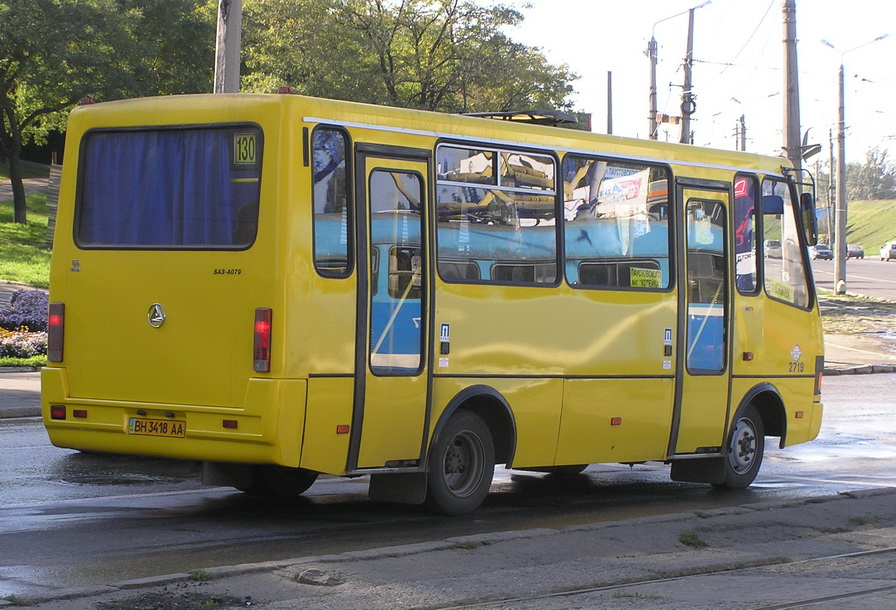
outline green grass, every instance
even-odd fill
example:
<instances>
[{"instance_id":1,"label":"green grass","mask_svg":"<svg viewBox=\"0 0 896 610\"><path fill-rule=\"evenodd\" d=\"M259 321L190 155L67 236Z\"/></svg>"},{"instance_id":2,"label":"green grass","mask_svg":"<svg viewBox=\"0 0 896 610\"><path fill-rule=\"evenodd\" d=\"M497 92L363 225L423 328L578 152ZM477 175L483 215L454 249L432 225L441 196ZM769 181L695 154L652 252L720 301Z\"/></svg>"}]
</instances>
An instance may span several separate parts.
<instances>
[{"instance_id":1,"label":"green grass","mask_svg":"<svg viewBox=\"0 0 896 610\"><path fill-rule=\"evenodd\" d=\"M49 284L49 268L51 252L44 248L47 234L48 212L45 192L27 196L27 225L13 223L13 200L0 202L0 279L22 283L41 288L47 288Z\"/></svg>"},{"instance_id":2,"label":"green grass","mask_svg":"<svg viewBox=\"0 0 896 610\"><path fill-rule=\"evenodd\" d=\"M211 580L214 578L212 574L203 569L194 569L189 572L189 576L190 580L198 582L206 582Z\"/></svg>"},{"instance_id":3,"label":"green grass","mask_svg":"<svg viewBox=\"0 0 896 610\"><path fill-rule=\"evenodd\" d=\"M49 174L49 170L48 166L30 162L23 162L22 165L23 178L45 177ZM7 163L0 161L0 181L5 180L9 180L9 169Z\"/></svg>"},{"instance_id":4,"label":"green grass","mask_svg":"<svg viewBox=\"0 0 896 610\"><path fill-rule=\"evenodd\" d=\"M687 531L680 535L679 542L687 546L694 548L702 548L708 546L708 543L701 539L698 534L691 531Z\"/></svg>"},{"instance_id":5,"label":"green grass","mask_svg":"<svg viewBox=\"0 0 896 610\"><path fill-rule=\"evenodd\" d=\"M881 246L888 241L896 240L896 200L877 200L873 201L848 201L847 220L847 243L862 244L867 258L876 257Z\"/></svg>"}]
</instances>

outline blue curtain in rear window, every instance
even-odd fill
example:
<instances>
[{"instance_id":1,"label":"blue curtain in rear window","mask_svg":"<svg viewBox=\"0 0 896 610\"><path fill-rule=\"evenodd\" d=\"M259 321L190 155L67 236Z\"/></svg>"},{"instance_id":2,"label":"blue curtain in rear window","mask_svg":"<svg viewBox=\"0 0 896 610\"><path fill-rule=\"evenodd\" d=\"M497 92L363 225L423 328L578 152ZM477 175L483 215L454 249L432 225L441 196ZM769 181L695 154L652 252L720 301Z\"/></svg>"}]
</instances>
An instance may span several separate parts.
<instances>
[{"instance_id":1,"label":"blue curtain in rear window","mask_svg":"<svg viewBox=\"0 0 896 610\"><path fill-rule=\"evenodd\" d=\"M260 143L260 134L256 128L230 128L123 132L99 132L88 135L84 155L77 238L79 245L101 247L236 248L248 246L254 240L258 210L260 146L253 163L234 164L231 144L235 133L246 133Z\"/></svg>"}]
</instances>

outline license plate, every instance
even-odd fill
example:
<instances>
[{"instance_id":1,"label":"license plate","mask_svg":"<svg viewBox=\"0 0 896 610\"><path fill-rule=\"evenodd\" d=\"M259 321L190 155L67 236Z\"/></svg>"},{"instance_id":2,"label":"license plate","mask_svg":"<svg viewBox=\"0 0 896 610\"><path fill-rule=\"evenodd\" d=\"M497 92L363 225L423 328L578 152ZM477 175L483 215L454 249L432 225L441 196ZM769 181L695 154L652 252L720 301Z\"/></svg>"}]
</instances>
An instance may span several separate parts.
<instances>
[{"instance_id":1,"label":"license plate","mask_svg":"<svg viewBox=\"0 0 896 610\"><path fill-rule=\"evenodd\" d=\"M178 420L163 420L140 418L129 418L128 433L134 435L174 438L185 438L185 422Z\"/></svg>"}]
</instances>

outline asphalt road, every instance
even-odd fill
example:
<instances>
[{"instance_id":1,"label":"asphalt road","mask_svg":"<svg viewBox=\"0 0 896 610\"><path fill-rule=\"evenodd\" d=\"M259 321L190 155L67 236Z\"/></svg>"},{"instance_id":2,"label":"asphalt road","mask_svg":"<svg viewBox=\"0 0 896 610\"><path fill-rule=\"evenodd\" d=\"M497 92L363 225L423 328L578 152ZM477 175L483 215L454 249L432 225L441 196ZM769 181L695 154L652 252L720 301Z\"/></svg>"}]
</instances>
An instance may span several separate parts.
<instances>
[{"instance_id":1,"label":"asphalt road","mask_svg":"<svg viewBox=\"0 0 896 610\"><path fill-rule=\"evenodd\" d=\"M782 450L770 442L761 474L751 489L722 493L707 486L671 482L663 464L591 466L582 476L566 479L499 469L491 494L482 508L471 515L449 519L436 517L416 508L370 502L366 496L366 480L325 478L313 486L306 497L290 502L257 499L223 488L202 488L196 481L196 464L81 453L51 447L38 419L3 420L0 428L0 596L41 594L62 587L83 587L202 568L368 549L501 531L562 527L768 502L785 502L832 496L851 490L895 488L896 420L891 415L896 405L895 376L885 374L829 378L825 382L826 413L821 435L816 441Z\"/></svg>"},{"instance_id":2,"label":"asphalt road","mask_svg":"<svg viewBox=\"0 0 896 610\"><path fill-rule=\"evenodd\" d=\"M866 259L852 259L846 262L846 273L847 293L865 295L888 300L896 301L896 261L884 262L879 260L876 255L870 258L866 255ZM834 265L833 261L814 260L812 264L816 284L819 289L834 291Z\"/></svg>"}]
</instances>

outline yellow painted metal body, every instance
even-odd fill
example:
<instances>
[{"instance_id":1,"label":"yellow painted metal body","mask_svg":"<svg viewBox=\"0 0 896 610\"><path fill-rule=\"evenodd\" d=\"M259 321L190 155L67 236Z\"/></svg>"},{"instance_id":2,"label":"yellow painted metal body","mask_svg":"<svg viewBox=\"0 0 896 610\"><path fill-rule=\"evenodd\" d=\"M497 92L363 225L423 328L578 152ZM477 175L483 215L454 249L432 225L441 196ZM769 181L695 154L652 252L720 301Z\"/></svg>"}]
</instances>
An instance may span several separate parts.
<instances>
[{"instance_id":1,"label":"yellow painted metal body","mask_svg":"<svg viewBox=\"0 0 896 610\"><path fill-rule=\"evenodd\" d=\"M675 402L684 374L677 352L665 353L667 336L678 346L681 279L664 291L582 290L561 281L551 286L446 283L433 271L425 303L424 365L415 377L382 377L358 370L358 269L346 278L323 277L314 269L310 173L302 130L329 123L346 130L353 145L376 144L433 152L439 137L533 148L561 157L569 151L663 161L676 177L731 183L736 170L781 176L781 159L493 121L290 96L219 95L114 102L75 110L69 123L51 278L51 301L65 303L65 358L43 370L43 417L54 444L81 449L213 461L279 464L339 475L408 464L424 468L427 446L454 399L472 386L487 387L505 399L513 424L513 467L662 460L723 444L736 408L760 383L775 388L782 400L788 445L813 439L819 430L822 406L814 391L814 369L793 370L795 345L805 364L824 354L817 304L807 311L760 295L747 297L731 289L728 367L711 385L697 383ZM262 129L264 146L257 238L249 249L236 251L110 250L78 248L73 241L82 135L94 129L236 123L255 123ZM253 313L260 306L273 309L271 372L253 372ZM128 418L136 416L185 419L185 439L135 437L127 433ZM160 329L147 324L148 307L161 302L169 317ZM51 405L86 411L86 418L50 419ZM450 354L439 354L439 327L450 325ZM351 461L352 426L364 425L355 463ZM435 222L427 216L426 232L434 253ZM366 377L363 397L356 396L358 376ZM408 172L409 161L395 161L395 168ZM240 269L239 274L216 274L215 269ZM423 176L431 193L433 170Z\"/></svg>"}]
</instances>

